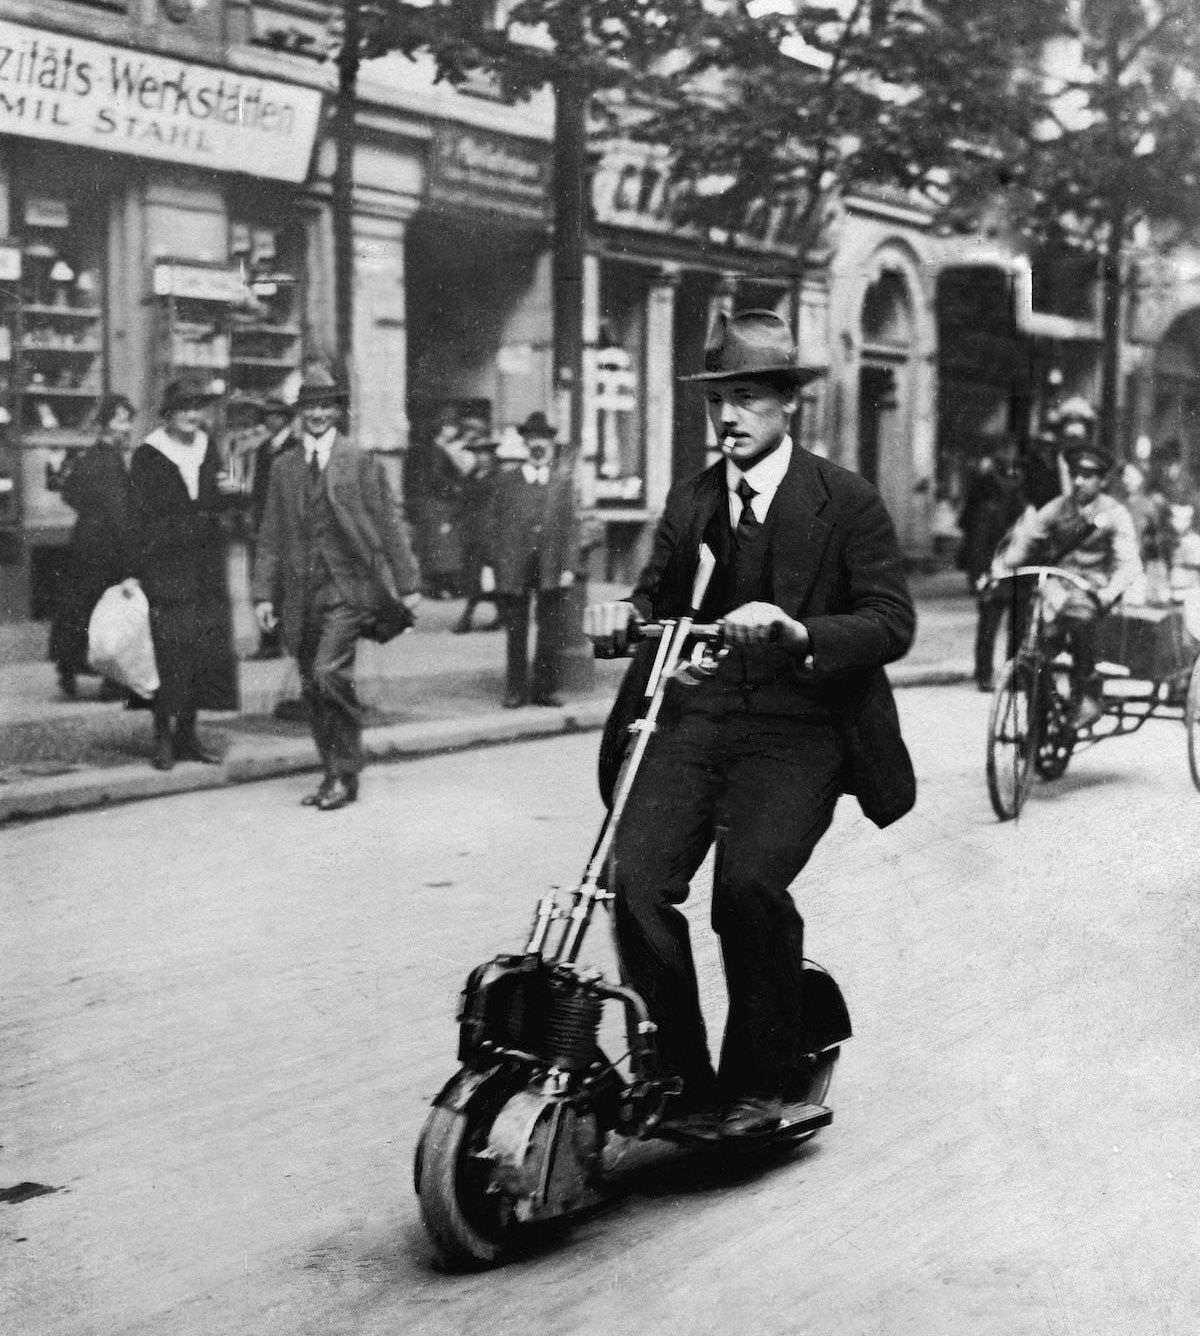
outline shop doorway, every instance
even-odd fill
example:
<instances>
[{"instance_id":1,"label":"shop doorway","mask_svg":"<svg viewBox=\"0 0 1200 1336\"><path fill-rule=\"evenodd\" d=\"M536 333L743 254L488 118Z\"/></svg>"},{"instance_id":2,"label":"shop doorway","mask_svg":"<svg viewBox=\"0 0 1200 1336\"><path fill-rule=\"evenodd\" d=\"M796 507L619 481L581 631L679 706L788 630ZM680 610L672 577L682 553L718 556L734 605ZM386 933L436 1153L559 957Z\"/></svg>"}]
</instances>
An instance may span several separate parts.
<instances>
[{"instance_id":1,"label":"shop doorway","mask_svg":"<svg viewBox=\"0 0 1200 1336\"><path fill-rule=\"evenodd\" d=\"M1173 441L1178 442L1186 469L1192 478L1200 478L1200 308L1180 317L1171 325L1159 346L1154 358L1154 393L1153 446L1160 447Z\"/></svg>"},{"instance_id":2,"label":"shop doorway","mask_svg":"<svg viewBox=\"0 0 1200 1336\"><path fill-rule=\"evenodd\" d=\"M912 547L922 515L917 515L918 498L913 489L914 469L908 385L913 337L912 307L906 280L899 271L885 268L865 292L861 317L863 355L859 370L857 404L857 470L878 488L892 517L903 547Z\"/></svg>"}]
</instances>

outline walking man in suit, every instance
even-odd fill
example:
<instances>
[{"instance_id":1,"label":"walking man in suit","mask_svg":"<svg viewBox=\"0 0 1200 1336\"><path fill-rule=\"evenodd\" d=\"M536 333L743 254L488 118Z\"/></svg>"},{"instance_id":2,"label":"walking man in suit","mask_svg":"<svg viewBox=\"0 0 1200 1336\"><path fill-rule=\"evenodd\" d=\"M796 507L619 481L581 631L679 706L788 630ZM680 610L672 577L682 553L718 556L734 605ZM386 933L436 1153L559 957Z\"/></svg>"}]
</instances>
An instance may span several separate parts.
<instances>
[{"instance_id":1,"label":"walking man in suit","mask_svg":"<svg viewBox=\"0 0 1200 1336\"><path fill-rule=\"evenodd\" d=\"M566 591L573 585L578 558L579 538L571 471L558 460L554 433L543 412L534 412L520 428L529 456L520 467L501 471L495 481L489 525L494 587L507 636L505 708L519 708L530 701L541 706L558 706L559 651L563 637L563 613ZM531 598L534 602L537 633L531 679L528 647Z\"/></svg>"},{"instance_id":2,"label":"walking man in suit","mask_svg":"<svg viewBox=\"0 0 1200 1336\"><path fill-rule=\"evenodd\" d=\"M349 395L323 369L315 368L304 381L298 397L303 446L283 452L272 464L251 589L259 627L268 631L276 622L276 609L282 603L282 638L297 664L324 775L316 791L301 801L322 811L334 811L356 800L363 757L361 740L362 714L354 683L356 644L384 602L397 599L411 610L419 600L419 574L396 498L378 459L364 451L340 427Z\"/></svg>"},{"instance_id":3,"label":"walking man in suit","mask_svg":"<svg viewBox=\"0 0 1200 1336\"><path fill-rule=\"evenodd\" d=\"M671 489L649 559L628 601L595 605L585 611L585 631L601 654L622 653L634 622L687 612L702 542L716 554L717 565L701 607L700 620L723 622L728 649L714 674L695 686L673 684L616 839L616 926L624 976L648 1003L665 1064L684 1084L668 1117L698 1121L732 1138L769 1133L781 1120L783 1099L804 1073L800 1006L804 925L788 890L831 822L839 793L853 790L867 815L882 827L906 813L915 799L914 779L883 665L908 651L916 620L893 527L878 493L862 477L794 446L789 433L802 385L821 372L799 365L786 323L773 312L753 310L719 320L698 376L724 459ZM730 1009L717 1071L710 1058L682 901L719 827L725 833L711 915L723 954ZM643 645L617 701L636 694Z\"/></svg>"}]
</instances>

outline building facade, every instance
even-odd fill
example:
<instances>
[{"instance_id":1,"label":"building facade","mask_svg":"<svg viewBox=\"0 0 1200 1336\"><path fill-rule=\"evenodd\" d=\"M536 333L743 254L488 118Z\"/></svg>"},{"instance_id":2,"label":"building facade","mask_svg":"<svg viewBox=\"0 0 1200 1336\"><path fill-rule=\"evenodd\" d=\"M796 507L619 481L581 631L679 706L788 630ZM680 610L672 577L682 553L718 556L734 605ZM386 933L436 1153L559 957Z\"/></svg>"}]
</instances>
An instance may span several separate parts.
<instances>
[{"instance_id":1,"label":"building facade","mask_svg":"<svg viewBox=\"0 0 1200 1336\"><path fill-rule=\"evenodd\" d=\"M165 382L183 371L205 375L220 395L219 428L236 427L240 403L294 391L306 359L349 361L359 438L397 461L428 444L446 414L473 412L496 434L556 405L552 348L552 109L548 96L512 106L484 79L458 90L434 82L430 66L394 56L363 65L355 118L353 347L335 347L331 108L336 72L328 58L330 6L317 0L0 0L0 621L45 618L72 518L55 488L68 454L91 441L100 395L117 390L137 403L139 432L151 426ZM806 392L803 444L865 474L882 489L911 560L932 559L938 508L953 507L976 460L1005 441L1031 439L1059 399L1078 393L1097 401L1100 336L1093 276L1030 261L999 236L969 243L940 235L917 207L881 192L860 194L828 210L821 246L799 273L793 208L754 209L735 233L701 233L680 223L662 155L616 142L596 152L591 173L582 317L586 355L579 489L594 544L587 566L594 577L627 579L637 567L670 484L714 459L701 397L678 380L697 366L716 310L765 305L795 319L804 356L828 369ZM1122 435L1129 443L1178 438L1200 474L1200 265L1188 254L1167 260L1148 248L1131 283L1122 353Z\"/></svg>"}]
</instances>

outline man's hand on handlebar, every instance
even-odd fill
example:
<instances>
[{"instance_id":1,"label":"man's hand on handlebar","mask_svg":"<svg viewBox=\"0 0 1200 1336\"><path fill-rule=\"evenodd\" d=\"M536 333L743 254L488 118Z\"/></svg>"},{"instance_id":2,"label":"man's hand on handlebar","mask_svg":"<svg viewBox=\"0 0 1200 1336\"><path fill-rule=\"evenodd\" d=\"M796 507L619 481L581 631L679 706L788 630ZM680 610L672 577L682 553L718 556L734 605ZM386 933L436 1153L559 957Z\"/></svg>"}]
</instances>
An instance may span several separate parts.
<instances>
[{"instance_id":1,"label":"man's hand on handlebar","mask_svg":"<svg viewBox=\"0 0 1200 1336\"><path fill-rule=\"evenodd\" d=\"M725 642L732 645L748 645L776 641L795 650L807 648L808 634L803 624L788 615L779 606L760 601L755 601L742 605L721 619Z\"/></svg>"},{"instance_id":2,"label":"man's hand on handlebar","mask_svg":"<svg viewBox=\"0 0 1200 1336\"><path fill-rule=\"evenodd\" d=\"M600 658L618 658L625 653L632 639L631 630L641 619L638 609L630 603L621 601L590 605L585 608L583 626L585 636L592 641L595 655Z\"/></svg>"}]
</instances>

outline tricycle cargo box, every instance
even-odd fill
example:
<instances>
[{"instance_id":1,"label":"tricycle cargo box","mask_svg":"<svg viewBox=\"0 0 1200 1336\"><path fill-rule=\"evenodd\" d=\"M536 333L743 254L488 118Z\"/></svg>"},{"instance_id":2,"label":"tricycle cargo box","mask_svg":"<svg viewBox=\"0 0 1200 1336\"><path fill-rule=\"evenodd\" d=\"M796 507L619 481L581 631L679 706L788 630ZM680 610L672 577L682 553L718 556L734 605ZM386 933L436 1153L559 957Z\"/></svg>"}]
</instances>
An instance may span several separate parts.
<instances>
[{"instance_id":1,"label":"tricycle cargo box","mask_svg":"<svg viewBox=\"0 0 1200 1336\"><path fill-rule=\"evenodd\" d=\"M1179 607L1130 606L1117 610L1101 619L1099 630L1098 659L1127 667L1132 678L1161 681L1189 668L1196 654L1196 646L1185 629L1182 611Z\"/></svg>"}]
</instances>

